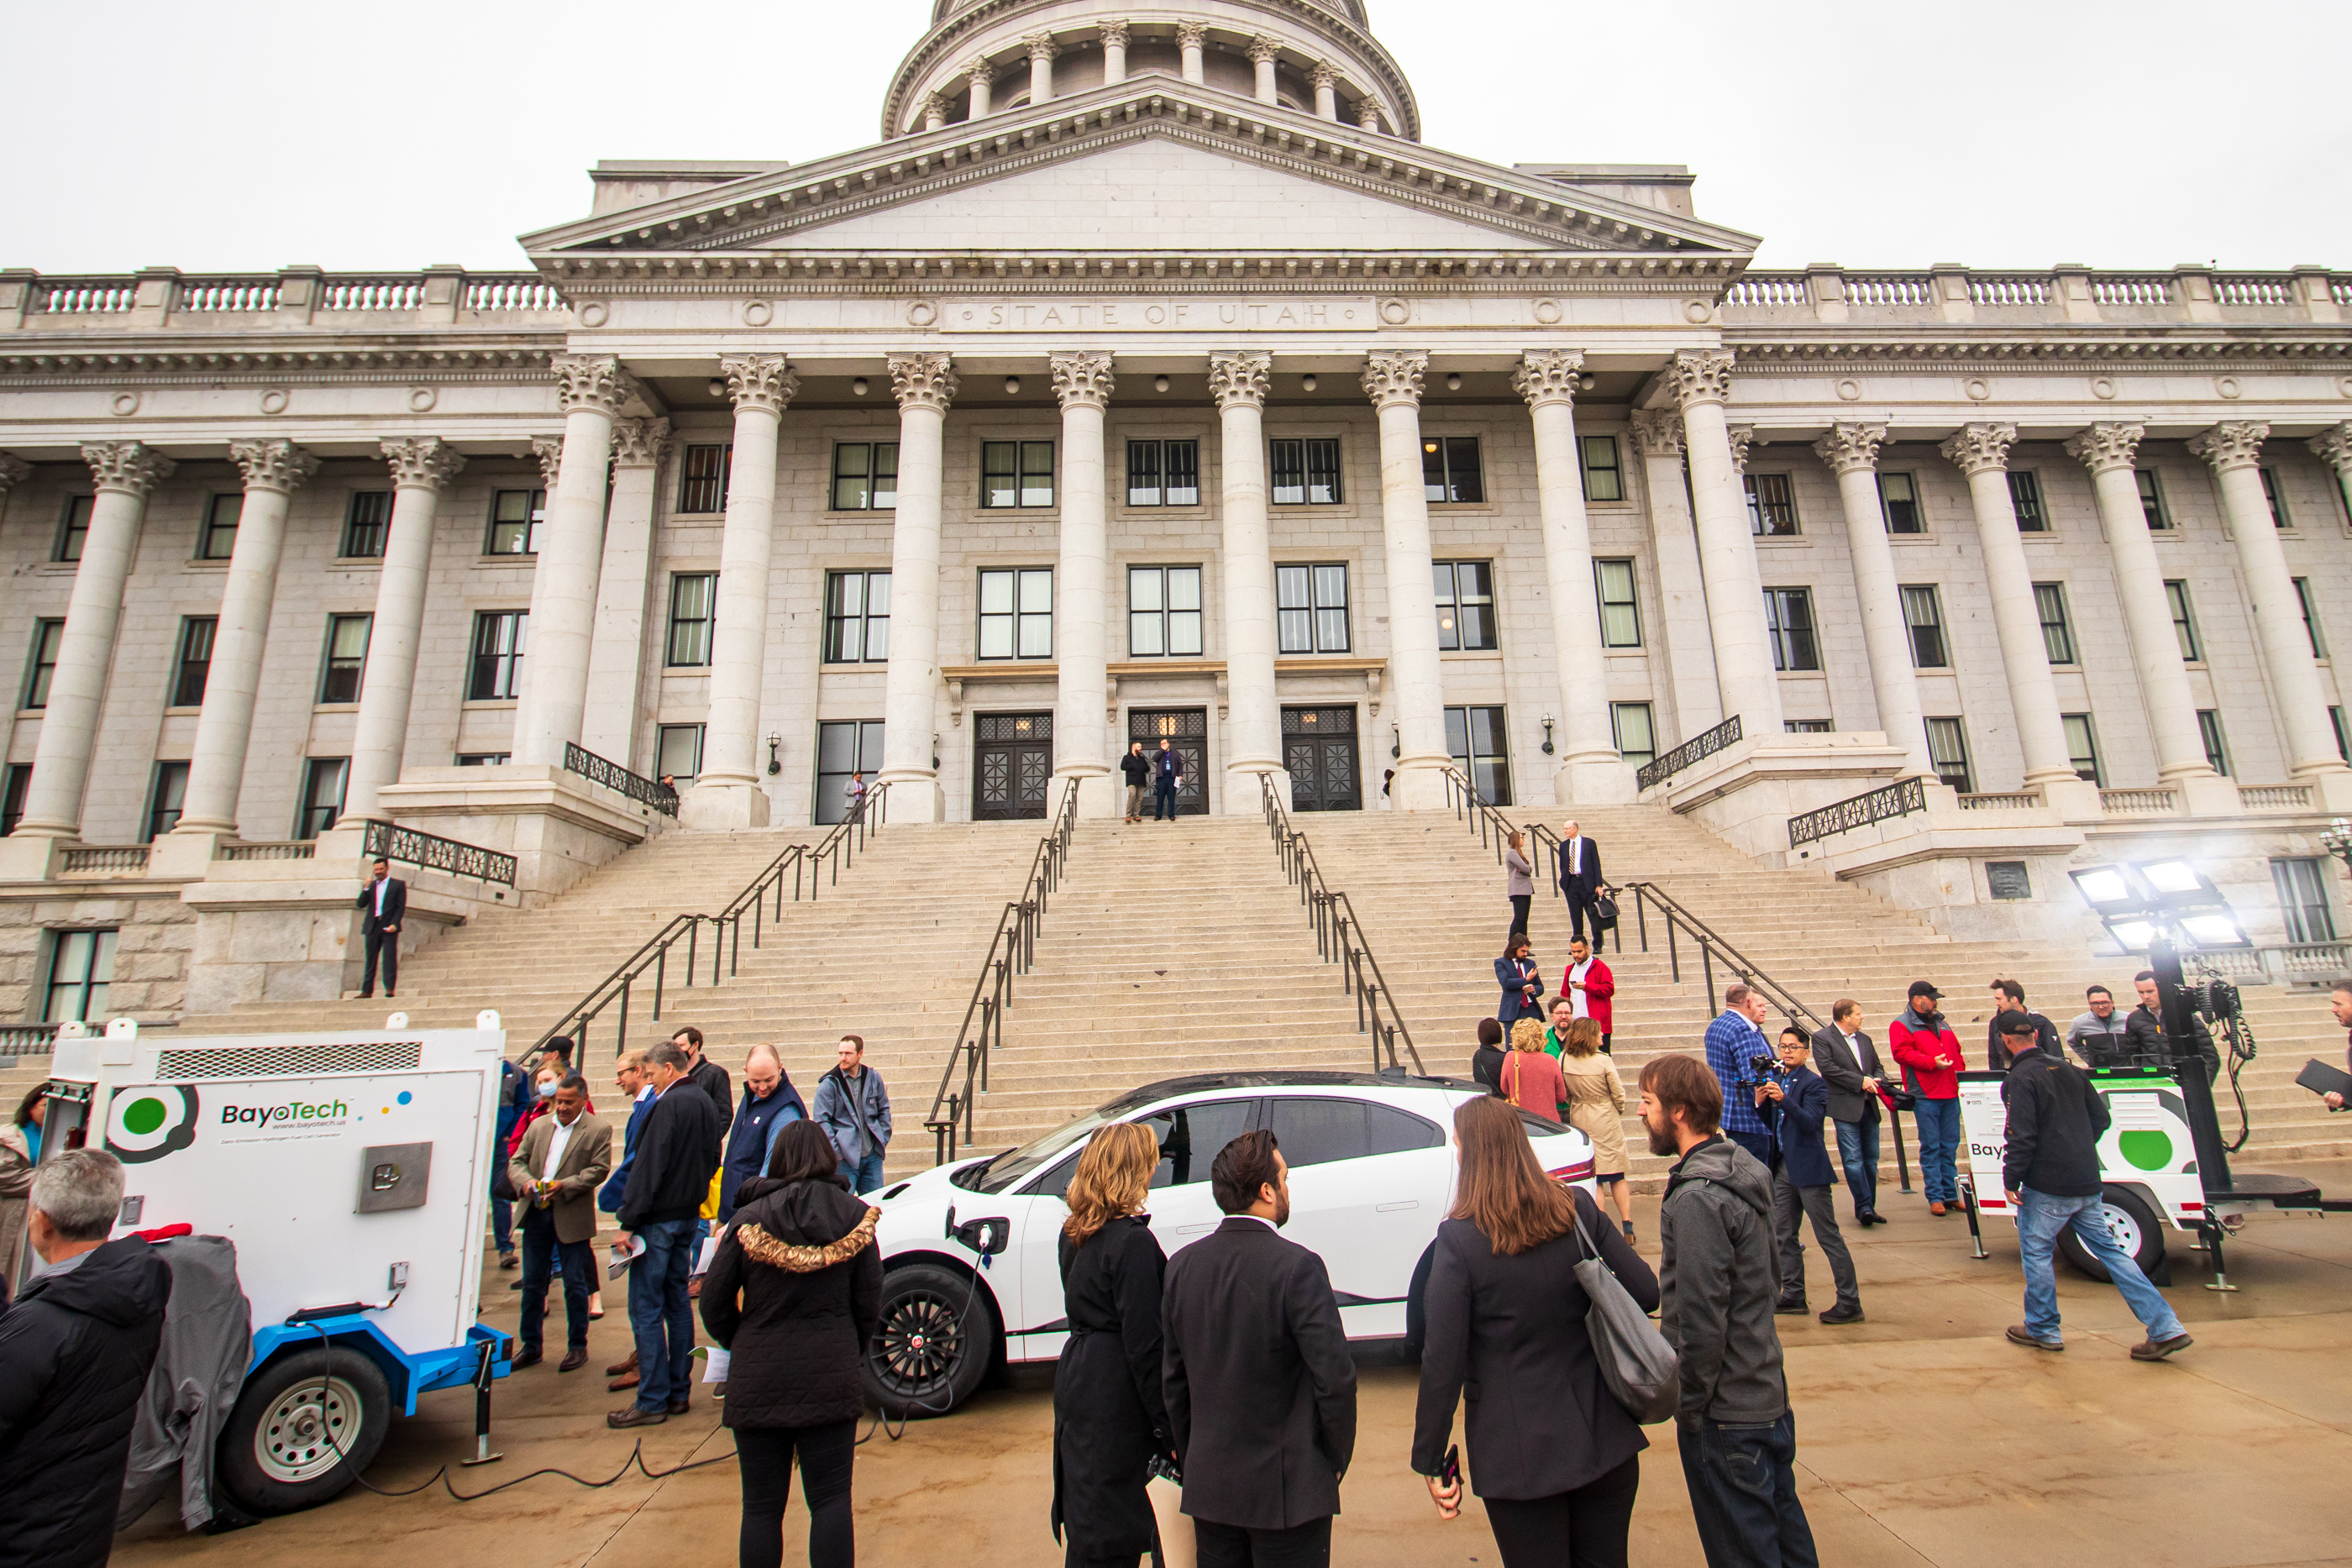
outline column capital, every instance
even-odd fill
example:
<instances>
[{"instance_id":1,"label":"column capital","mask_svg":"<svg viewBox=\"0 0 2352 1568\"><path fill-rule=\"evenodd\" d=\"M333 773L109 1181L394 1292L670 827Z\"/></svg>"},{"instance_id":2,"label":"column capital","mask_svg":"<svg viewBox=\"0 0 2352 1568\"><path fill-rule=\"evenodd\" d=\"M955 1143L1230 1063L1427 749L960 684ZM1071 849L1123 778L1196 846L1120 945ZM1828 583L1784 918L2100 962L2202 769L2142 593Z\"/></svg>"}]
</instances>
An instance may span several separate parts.
<instances>
[{"instance_id":1,"label":"column capital","mask_svg":"<svg viewBox=\"0 0 2352 1568\"><path fill-rule=\"evenodd\" d=\"M465 457L437 436L383 440L380 447L389 465L395 488L420 488L437 492L465 466Z\"/></svg>"},{"instance_id":2,"label":"column capital","mask_svg":"<svg viewBox=\"0 0 2352 1568\"><path fill-rule=\"evenodd\" d=\"M617 421L614 427L614 465L618 467L657 467L666 456L671 437L671 422L666 418L646 418Z\"/></svg>"},{"instance_id":3,"label":"column capital","mask_svg":"<svg viewBox=\"0 0 2352 1568\"><path fill-rule=\"evenodd\" d=\"M576 409L590 408L613 415L635 390L635 381L621 368L617 356L559 354L551 357L551 371L558 382L559 404L567 415Z\"/></svg>"},{"instance_id":4,"label":"column capital","mask_svg":"<svg viewBox=\"0 0 2352 1568\"><path fill-rule=\"evenodd\" d=\"M281 440L232 442L228 453L242 473L246 490L271 490L290 494L317 472L320 460L289 441Z\"/></svg>"},{"instance_id":5,"label":"column capital","mask_svg":"<svg viewBox=\"0 0 2352 1568\"><path fill-rule=\"evenodd\" d=\"M950 106L946 95L934 91L926 95L923 101L922 113L927 124L934 120L944 123L950 110Z\"/></svg>"},{"instance_id":6,"label":"column capital","mask_svg":"<svg viewBox=\"0 0 2352 1568\"><path fill-rule=\"evenodd\" d=\"M1744 475L1749 448L1755 438L1756 431L1754 426L1742 424L1727 427L1727 437L1731 462L1735 472Z\"/></svg>"},{"instance_id":7,"label":"column capital","mask_svg":"<svg viewBox=\"0 0 2352 1568\"><path fill-rule=\"evenodd\" d=\"M992 86L994 77L994 68L985 57L975 57L963 66L959 74L966 78L972 86Z\"/></svg>"},{"instance_id":8,"label":"column capital","mask_svg":"<svg viewBox=\"0 0 2352 1568\"><path fill-rule=\"evenodd\" d=\"M1667 458L1680 457L1685 448L1685 431L1682 422L1674 413L1664 410L1637 410L1631 412L1630 423L1634 441L1644 456Z\"/></svg>"},{"instance_id":9,"label":"column capital","mask_svg":"<svg viewBox=\"0 0 2352 1568\"><path fill-rule=\"evenodd\" d=\"M4 498L31 473L31 465L11 454L0 452L0 498Z\"/></svg>"},{"instance_id":10,"label":"column capital","mask_svg":"<svg viewBox=\"0 0 2352 1568\"><path fill-rule=\"evenodd\" d=\"M1062 351L1049 354L1049 368L1053 388L1059 404L1065 411L1074 407L1106 408L1116 383L1111 353L1094 351Z\"/></svg>"},{"instance_id":11,"label":"column capital","mask_svg":"<svg viewBox=\"0 0 2352 1568\"><path fill-rule=\"evenodd\" d=\"M1041 59L1051 60L1058 55L1060 47L1049 31L1040 31L1023 36L1022 41L1028 58L1034 61Z\"/></svg>"},{"instance_id":12,"label":"column capital","mask_svg":"<svg viewBox=\"0 0 2352 1568\"><path fill-rule=\"evenodd\" d=\"M1526 351L1512 376L1512 384L1531 409L1552 403L1572 404L1579 384L1584 356L1580 350L1541 350Z\"/></svg>"},{"instance_id":13,"label":"column capital","mask_svg":"<svg viewBox=\"0 0 2352 1568\"><path fill-rule=\"evenodd\" d=\"M1417 407L1422 397L1429 357L1425 350L1399 350L1370 354L1360 379L1364 391L1377 410L1400 405Z\"/></svg>"},{"instance_id":14,"label":"column capital","mask_svg":"<svg viewBox=\"0 0 2352 1568\"><path fill-rule=\"evenodd\" d=\"M1220 410L1234 407L1262 408L1270 384L1271 354L1260 351L1243 351L1211 355L1209 362L1209 384Z\"/></svg>"},{"instance_id":15,"label":"column capital","mask_svg":"<svg viewBox=\"0 0 2352 1568\"><path fill-rule=\"evenodd\" d=\"M556 488L564 444L562 436L538 436L531 439L531 451L541 466L544 489L551 493Z\"/></svg>"},{"instance_id":16,"label":"column capital","mask_svg":"<svg viewBox=\"0 0 2352 1568\"><path fill-rule=\"evenodd\" d=\"M1842 421L1834 423L1829 434L1812 444L1812 450L1840 476L1852 472L1874 472L1879 449L1887 435L1887 424Z\"/></svg>"},{"instance_id":17,"label":"column capital","mask_svg":"<svg viewBox=\"0 0 2352 1568\"><path fill-rule=\"evenodd\" d=\"M1276 61L1283 46L1282 40L1271 35L1260 34L1251 38L1246 48L1247 57L1255 64L1267 64Z\"/></svg>"},{"instance_id":18,"label":"column capital","mask_svg":"<svg viewBox=\"0 0 2352 1568\"><path fill-rule=\"evenodd\" d=\"M1678 351L1664 371L1669 389L1677 407L1685 408L1696 402L1727 402L1728 394L1728 380L1736 356L1727 349Z\"/></svg>"},{"instance_id":19,"label":"column capital","mask_svg":"<svg viewBox=\"0 0 2352 1568\"><path fill-rule=\"evenodd\" d=\"M2352 474L2352 422L2347 422L2311 438L2305 443L2309 451L2335 467L2341 474Z\"/></svg>"},{"instance_id":20,"label":"column capital","mask_svg":"<svg viewBox=\"0 0 2352 1568\"><path fill-rule=\"evenodd\" d=\"M1179 20L1176 28L1176 35L1181 47L1197 49L1203 47L1207 29L1207 23L1197 19Z\"/></svg>"},{"instance_id":21,"label":"column capital","mask_svg":"<svg viewBox=\"0 0 2352 1568\"><path fill-rule=\"evenodd\" d=\"M2256 422L2223 422L2187 442L2189 451L2205 459L2218 475L2238 468L2254 466L2258 462L2261 449L2270 434L2269 424Z\"/></svg>"},{"instance_id":22,"label":"column capital","mask_svg":"<svg viewBox=\"0 0 2352 1568\"><path fill-rule=\"evenodd\" d=\"M1970 477L1985 471L2006 471L2008 455L2019 434L2015 423L2003 422L1981 422L1970 423L1938 445L1941 455Z\"/></svg>"},{"instance_id":23,"label":"column capital","mask_svg":"<svg viewBox=\"0 0 2352 1568\"><path fill-rule=\"evenodd\" d=\"M1312 66L1309 74L1310 84L1318 89L1329 89L1336 90L1340 79L1340 69L1334 62L1328 60L1318 60Z\"/></svg>"},{"instance_id":24,"label":"column capital","mask_svg":"<svg viewBox=\"0 0 2352 1568\"><path fill-rule=\"evenodd\" d=\"M1106 47L1125 47L1129 44L1130 23L1124 19L1111 19L1099 22L1098 26L1101 43Z\"/></svg>"},{"instance_id":25,"label":"column capital","mask_svg":"<svg viewBox=\"0 0 2352 1568\"><path fill-rule=\"evenodd\" d=\"M722 358L719 363L735 412L760 411L780 414L798 391L798 377L782 355L755 355Z\"/></svg>"},{"instance_id":26,"label":"column capital","mask_svg":"<svg viewBox=\"0 0 2352 1568\"><path fill-rule=\"evenodd\" d=\"M177 465L170 459L136 441L87 444L81 447L82 456L90 467L97 488L122 491L143 499L157 483L170 476Z\"/></svg>"},{"instance_id":27,"label":"column capital","mask_svg":"<svg viewBox=\"0 0 2352 1568\"><path fill-rule=\"evenodd\" d=\"M959 383L950 353L908 353L889 355L887 364L895 396L902 411L923 406L944 414L957 392Z\"/></svg>"},{"instance_id":28,"label":"column capital","mask_svg":"<svg viewBox=\"0 0 2352 1568\"><path fill-rule=\"evenodd\" d=\"M2063 449L2091 470L2094 475L2132 465L2138 445L2145 434L2145 426L2139 423L2106 422L2096 423L2065 442Z\"/></svg>"}]
</instances>

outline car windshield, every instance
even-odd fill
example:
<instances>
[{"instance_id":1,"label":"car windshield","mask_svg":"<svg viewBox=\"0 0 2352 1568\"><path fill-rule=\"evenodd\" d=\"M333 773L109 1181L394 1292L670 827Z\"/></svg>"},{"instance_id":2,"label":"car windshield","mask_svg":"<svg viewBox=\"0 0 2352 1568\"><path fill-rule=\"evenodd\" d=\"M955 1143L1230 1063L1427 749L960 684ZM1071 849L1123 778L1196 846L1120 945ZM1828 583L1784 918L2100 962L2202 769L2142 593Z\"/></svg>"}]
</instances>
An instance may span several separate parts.
<instances>
[{"instance_id":1,"label":"car windshield","mask_svg":"<svg viewBox=\"0 0 2352 1568\"><path fill-rule=\"evenodd\" d=\"M950 1179L957 1186L990 1194L1003 1193L1062 1152L1090 1135L1093 1131L1118 1116L1128 1107L1125 1102L1114 1102L1050 1132L1024 1146L1000 1154L984 1164L964 1167L952 1174Z\"/></svg>"}]
</instances>

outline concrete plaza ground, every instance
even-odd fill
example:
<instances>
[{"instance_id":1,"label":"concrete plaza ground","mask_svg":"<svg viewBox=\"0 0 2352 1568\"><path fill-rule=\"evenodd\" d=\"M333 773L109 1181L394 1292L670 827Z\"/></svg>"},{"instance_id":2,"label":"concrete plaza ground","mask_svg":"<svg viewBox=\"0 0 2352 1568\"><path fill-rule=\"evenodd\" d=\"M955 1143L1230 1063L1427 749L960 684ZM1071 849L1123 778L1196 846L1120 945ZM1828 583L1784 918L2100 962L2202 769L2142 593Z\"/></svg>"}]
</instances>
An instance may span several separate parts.
<instances>
[{"instance_id":1,"label":"concrete plaza ground","mask_svg":"<svg viewBox=\"0 0 2352 1568\"><path fill-rule=\"evenodd\" d=\"M2021 1317L2014 1231L1989 1235L1991 1260L1972 1261L1962 1218L1929 1218L1920 1199L1886 1197L1892 1224L1852 1238L1869 1322L1835 1331L1807 1319L1780 1319L1798 1421L1800 1483L1825 1563L1838 1568L1956 1568L2019 1563L2203 1568L2352 1563L2344 1501L2352 1492L2352 1219L2258 1215L2227 1251L2235 1294L2209 1293L2206 1263L2178 1235L2171 1299L2198 1343L2171 1364L2137 1365L2124 1353L2141 1335L2113 1290L2059 1270L2069 1351L2054 1356L2006 1344L2000 1331ZM152 1514L120 1541L115 1563L457 1568L674 1568L732 1561L740 1499L734 1465L725 1462L655 1482L635 1472L599 1491L545 1476L479 1501L455 1502L438 1487L404 1500L352 1491L327 1507L222 1537L184 1536L167 1514ZM878 1432L860 1451L856 1492L862 1560L887 1568L974 1568L1059 1563L1048 1528L1051 1379L1030 1371L947 1419L912 1424L898 1442ZM1439 1522L1407 1464L1416 1381L1411 1367L1365 1365L1356 1463L1346 1480L1333 1559L1340 1564L1496 1564L1499 1559L1475 1503L1456 1523ZM499 1385L495 1432L502 1463L452 1472L459 1491L475 1491L545 1465L602 1479L626 1461L634 1438L604 1428L601 1416L626 1397L606 1394L595 1370L627 1353L617 1292L592 1336L593 1367L562 1377L548 1363ZM463 1391L428 1396L417 1418L397 1423L369 1479L388 1490L411 1487L471 1450L471 1396ZM1669 1427L1654 1427L1632 1551L1637 1564L1700 1561ZM645 1461L655 1469L732 1452L716 1406L698 1390L693 1413L645 1434ZM493 1270L486 1321L511 1329L514 1298ZM2352 1191L2352 1164L2301 1166L2336 1197ZM796 1496L787 1524L786 1563L800 1562L806 1517ZM1645 1252L1655 1243L1654 1199L1636 1210ZM1809 1250L1816 1307L1830 1298L1825 1271Z\"/></svg>"}]
</instances>

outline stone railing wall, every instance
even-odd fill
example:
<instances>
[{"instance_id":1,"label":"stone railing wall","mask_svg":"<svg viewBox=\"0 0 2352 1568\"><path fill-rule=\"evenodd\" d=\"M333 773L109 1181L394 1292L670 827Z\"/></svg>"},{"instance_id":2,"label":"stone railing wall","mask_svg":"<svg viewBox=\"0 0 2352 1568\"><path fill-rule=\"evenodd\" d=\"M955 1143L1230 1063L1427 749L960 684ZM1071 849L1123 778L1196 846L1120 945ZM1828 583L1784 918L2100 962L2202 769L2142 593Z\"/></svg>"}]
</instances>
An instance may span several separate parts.
<instances>
[{"instance_id":1,"label":"stone railing wall","mask_svg":"<svg viewBox=\"0 0 2352 1568\"><path fill-rule=\"evenodd\" d=\"M2273 273L2231 273L2186 266L2163 273L2112 273L2062 267L2042 273L1979 272L1962 267L1939 267L1922 272L1876 272L1822 266L1800 272L1748 272L1729 283L1723 298L1727 326L1778 325L1816 320L1894 325L1949 321L2005 325L2054 322L2292 324L2352 321L2352 275L2314 267Z\"/></svg>"},{"instance_id":2,"label":"stone railing wall","mask_svg":"<svg viewBox=\"0 0 2352 1568\"><path fill-rule=\"evenodd\" d=\"M139 330L184 326L207 329L325 326L364 328L395 325L562 325L568 308L556 287L535 273L472 274L449 266L400 275L331 275L314 267L291 267L261 275L192 276L166 267L127 277L49 277L24 268L0 271L0 331L75 332Z\"/></svg>"}]
</instances>

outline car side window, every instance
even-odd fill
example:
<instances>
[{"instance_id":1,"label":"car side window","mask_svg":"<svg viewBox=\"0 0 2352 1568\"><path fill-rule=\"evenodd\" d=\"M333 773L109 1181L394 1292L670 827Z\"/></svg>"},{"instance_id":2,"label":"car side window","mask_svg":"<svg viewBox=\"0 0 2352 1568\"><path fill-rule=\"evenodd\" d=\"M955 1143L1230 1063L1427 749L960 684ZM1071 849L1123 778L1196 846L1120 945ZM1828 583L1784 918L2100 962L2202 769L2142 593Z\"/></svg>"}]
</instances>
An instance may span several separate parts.
<instances>
[{"instance_id":1,"label":"car side window","mask_svg":"<svg viewBox=\"0 0 2352 1568\"><path fill-rule=\"evenodd\" d=\"M1435 1124L1406 1112L1378 1103L1364 1104L1367 1130L1367 1155L1377 1155L1441 1146L1445 1143L1445 1134Z\"/></svg>"},{"instance_id":2,"label":"car side window","mask_svg":"<svg viewBox=\"0 0 2352 1568\"><path fill-rule=\"evenodd\" d=\"M1045 1172L1025 1190L1031 1195L1050 1197L1066 1201L1066 1193L1083 1150L1083 1145Z\"/></svg>"},{"instance_id":3,"label":"car side window","mask_svg":"<svg viewBox=\"0 0 2352 1568\"><path fill-rule=\"evenodd\" d=\"M1152 1130L1160 1145L1161 1156L1149 1185L1155 1189L1206 1182L1215 1155L1231 1141L1252 1127L1257 1103L1254 1098L1242 1098L1202 1103L1160 1110L1139 1120Z\"/></svg>"},{"instance_id":4,"label":"car side window","mask_svg":"<svg viewBox=\"0 0 2352 1568\"><path fill-rule=\"evenodd\" d=\"M1575 1130L1570 1124L1543 1118L1531 1112L1521 1109L1519 1113L1524 1129L1530 1138L1556 1137L1563 1136Z\"/></svg>"},{"instance_id":5,"label":"car side window","mask_svg":"<svg viewBox=\"0 0 2352 1568\"><path fill-rule=\"evenodd\" d=\"M1360 1101L1317 1097L1280 1097L1271 1100L1269 1124L1286 1165L1293 1169L1340 1160L1360 1158L1372 1151L1368 1135L1365 1103Z\"/></svg>"}]
</instances>

